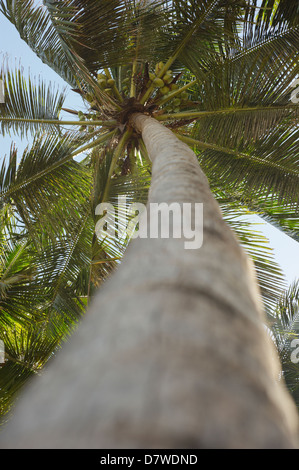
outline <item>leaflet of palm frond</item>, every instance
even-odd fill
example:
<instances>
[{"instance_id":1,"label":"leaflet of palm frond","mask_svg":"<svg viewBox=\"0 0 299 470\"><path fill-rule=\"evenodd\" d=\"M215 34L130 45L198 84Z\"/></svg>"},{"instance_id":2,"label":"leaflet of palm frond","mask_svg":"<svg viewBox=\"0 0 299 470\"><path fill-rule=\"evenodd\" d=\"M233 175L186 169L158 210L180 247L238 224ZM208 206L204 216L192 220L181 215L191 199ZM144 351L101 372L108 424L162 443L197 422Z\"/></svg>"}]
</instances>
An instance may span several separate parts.
<instances>
[{"instance_id":1,"label":"leaflet of palm frond","mask_svg":"<svg viewBox=\"0 0 299 470\"><path fill-rule=\"evenodd\" d=\"M43 5L37 5L31 0L0 0L0 10L6 17L17 29L21 37L45 64L49 66L63 78L68 83L72 86L76 86L77 82L75 75L75 71L72 67L68 56L68 52L52 24L50 16L48 12Z\"/></svg>"},{"instance_id":2,"label":"leaflet of palm frond","mask_svg":"<svg viewBox=\"0 0 299 470\"><path fill-rule=\"evenodd\" d=\"M282 206L272 194L270 198L264 195L255 195L245 196L244 191L241 186L236 189L232 186L222 184L216 177L210 179L211 188L217 199L235 206L242 205L252 212L271 224L296 241L299 241L299 210L295 208L292 204Z\"/></svg>"},{"instance_id":3,"label":"leaflet of palm frond","mask_svg":"<svg viewBox=\"0 0 299 470\"><path fill-rule=\"evenodd\" d=\"M260 288L263 303L267 309L273 309L280 298L286 286L284 276L281 269L275 260L273 251L269 242L262 233L257 224L255 225L245 219L251 213L245 205L236 204L234 200L231 200L222 196L218 195L218 201L222 210L225 221L229 224L236 234L241 244L253 261L256 269L258 283Z\"/></svg>"},{"instance_id":4,"label":"leaflet of palm frond","mask_svg":"<svg viewBox=\"0 0 299 470\"><path fill-rule=\"evenodd\" d=\"M276 307L272 310L270 319L272 323L271 330L273 334L280 357L282 368L282 375L298 407L299 407L299 373L298 350L299 328L299 281L295 281L281 297Z\"/></svg>"},{"instance_id":5,"label":"leaflet of palm frond","mask_svg":"<svg viewBox=\"0 0 299 470\"><path fill-rule=\"evenodd\" d=\"M245 25L243 33L244 43L248 48L258 39L267 37L267 35L271 35L273 31L283 31L288 28L298 25L299 21L299 12L297 0L284 0L274 1L264 0L261 2L257 0L252 0L246 11L245 18Z\"/></svg>"},{"instance_id":6,"label":"leaflet of palm frond","mask_svg":"<svg viewBox=\"0 0 299 470\"><path fill-rule=\"evenodd\" d=\"M38 227L56 236L62 227L68 230L72 219L80 217L80 211L90 193L90 173L88 168L73 160L72 153L78 142L66 136L61 138L50 134L43 136L37 136L31 147L25 150L16 169L17 153L12 149L9 162L4 162L0 174L0 200L6 202L11 201L22 218L29 231L33 234Z\"/></svg>"},{"instance_id":7,"label":"leaflet of palm frond","mask_svg":"<svg viewBox=\"0 0 299 470\"><path fill-rule=\"evenodd\" d=\"M0 337L5 346L5 362L0 369L0 411L1 420L2 422L6 414L10 409L13 402L22 388L45 364L57 348L61 338L56 331L56 336L48 334L47 328L40 328L38 324L26 329L15 326L15 329L0 329Z\"/></svg>"},{"instance_id":8,"label":"leaflet of palm frond","mask_svg":"<svg viewBox=\"0 0 299 470\"><path fill-rule=\"evenodd\" d=\"M295 27L289 27L282 31L273 31L271 35L264 38L257 37L248 45L231 55L224 58L215 56L215 62L210 64L209 68L205 68L199 65L193 64L192 69L196 74L201 84L200 97L205 100L205 108L208 104L212 109L220 105L252 105L257 102L267 104L286 103L290 96L290 85L298 73L298 58L299 28Z\"/></svg>"},{"instance_id":9,"label":"leaflet of palm frond","mask_svg":"<svg viewBox=\"0 0 299 470\"><path fill-rule=\"evenodd\" d=\"M202 68L194 69L200 81L198 88L198 99L205 110L212 109L227 108L228 106L241 107L258 105L283 105L292 104L290 100L292 89L292 84L298 73L298 59L299 29L297 28L276 36L275 40L263 43L258 47L254 47L250 50L245 50L231 59L226 59L217 63L207 71Z\"/></svg>"},{"instance_id":10,"label":"leaflet of palm frond","mask_svg":"<svg viewBox=\"0 0 299 470\"><path fill-rule=\"evenodd\" d=\"M234 185L235 189L242 191L244 197L268 197L279 202L280 205L297 207L299 199L298 142L298 129L294 128L286 128L282 125L276 129L273 133L267 133L252 144L243 147L241 143L238 149L233 151L228 148L213 146L208 150L204 151L199 158L202 166L207 175L211 177L217 173L218 180L229 185Z\"/></svg>"},{"instance_id":11,"label":"leaflet of palm frond","mask_svg":"<svg viewBox=\"0 0 299 470\"><path fill-rule=\"evenodd\" d=\"M1 328L10 327L16 324L20 324L24 326L30 324L34 321L43 319L43 313L37 309L37 305L41 302L43 293L40 284L35 282L37 270L37 260L30 246L24 242L20 243L7 239L4 234L5 249L0 255L0 324Z\"/></svg>"},{"instance_id":12,"label":"leaflet of palm frond","mask_svg":"<svg viewBox=\"0 0 299 470\"><path fill-rule=\"evenodd\" d=\"M33 371L13 361L8 361L4 366L0 367L0 425L5 423L6 414L10 411L16 397L18 393L30 378L35 375Z\"/></svg>"},{"instance_id":13,"label":"leaflet of palm frond","mask_svg":"<svg viewBox=\"0 0 299 470\"><path fill-rule=\"evenodd\" d=\"M42 129L54 132L59 130L58 126L51 125L50 120L58 120L60 111L64 101L65 95L64 91L55 90L51 84L46 84L41 78L37 82L29 76L25 78L20 67L11 72L7 66L2 66L0 77L3 81L5 102L0 105L0 114L1 130L3 135L7 134L10 135L11 131L18 134L22 137L29 134L34 135ZM28 122L28 120L38 120L38 122ZM46 120L45 124L40 120Z\"/></svg>"},{"instance_id":14,"label":"leaflet of palm frond","mask_svg":"<svg viewBox=\"0 0 299 470\"><path fill-rule=\"evenodd\" d=\"M94 182L92 204L94 216L96 236L94 237L93 246L92 268L91 275L95 285L99 285L112 271L120 261L130 240L129 236L126 232L130 217L128 213L131 202L138 202L146 204L148 191L150 182L150 176L145 168L140 168L137 174L130 174L123 176L116 173L110 180L108 177L113 156L113 152L111 148L105 148L104 150L96 151L93 156L94 166ZM109 203L113 209L111 214L106 216L106 223L113 227L113 231L107 237L104 231L100 233L97 230L97 223L103 214L99 214L96 210L97 206L104 202ZM120 156L121 165L123 161L123 156ZM106 193L106 200L103 199Z\"/></svg>"}]
</instances>

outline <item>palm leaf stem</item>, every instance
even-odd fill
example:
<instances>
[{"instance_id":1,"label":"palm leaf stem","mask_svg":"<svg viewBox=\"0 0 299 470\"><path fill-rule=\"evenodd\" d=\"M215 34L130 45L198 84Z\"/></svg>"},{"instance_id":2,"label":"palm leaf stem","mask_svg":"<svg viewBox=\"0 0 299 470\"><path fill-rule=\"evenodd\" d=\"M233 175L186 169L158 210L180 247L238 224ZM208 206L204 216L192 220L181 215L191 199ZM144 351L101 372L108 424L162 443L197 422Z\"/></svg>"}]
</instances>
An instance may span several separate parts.
<instances>
[{"instance_id":1,"label":"palm leaf stem","mask_svg":"<svg viewBox=\"0 0 299 470\"><path fill-rule=\"evenodd\" d=\"M217 151L228 154L231 154L239 158L247 159L259 164L266 165L284 172L285 173L292 174L298 177L299 175L299 170L289 169L284 168L282 165L254 156L234 150L229 148L207 143L176 133L176 136L182 141L189 145L196 146L204 150L210 149L211 150Z\"/></svg>"},{"instance_id":2,"label":"palm leaf stem","mask_svg":"<svg viewBox=\"0 0 299 470\"><path fill-rule=\"evenodd\" d=\"M189 88L193 85L197 83L197 80L195 80L188 83L182 87L170 93L156 101L157 106L158 105L161 105L166 103L174 98L181 93Z\"/></svg>"},{"instance_id":3,"label":"palm leaf stem","mask_svg":"<svg viewBox=\"0 0 299 470\"><path fill-rule=\"evenodd\" d=\"M170 113L166 114L156 115L155 118L160 121L165 121L173 119L177 120L180 119L190 119L216 115L221 114L230 114L246 112L268 111L279 110L288 110L295 109L295 105L290 105L286 106L276 106L260 107L232 108L234 107L217 110L209 111L187 111L175 113Z\"/></svg>"},{"instance_id":4,"label":"palm leaf stem","mask_svg":"<svg viewBox=\"0 0 299 470\"><path fill-rule=\"evenodd\" d=\"M11 122L19 122L39 124L43 124L64 125L76 125L80 126L84 125L89 126L100 126L109 127L114 126L118 123L117 122L116 120L110 120L102 121L98 120L90 121L72 121L54 120L36 119L18 118L14 118L0 117L0 121Z\"/></svg>"},{"instance_id":5,"label":"palm leaf stem","mask_svg":"<svg viewBox=\"0 0 299 470\"><path fill-rule=\"evenodd\" d=\"M127 129L122 136L114 152L112 157L108 175L105 187L103 194L102 201L105 202L108 195L111 178L118 159L121 155L123 151L126 144L130 138L133 132L133 130L131 129Z\"/></svg>"},{"instance_id":6,"label":"palm leaf stem","mask_svg":"<svg viewBox=\"0 0 299 470\"><path fill-rule=\"evenodd\" d=\"M118 260L120 260L123 258L121 257L114 257L114 258L98 260L96 261L92 261L91 265L103 264L111 262Z\"/></svg>"},{"instance_id":7,"label":"palm leaf stem","mask_svg":"<svg viewBox=\"0 0 299 470\"><path fill-rule=\"evenodd\" d=\"M134 62L133 60L132 71L131 83L130 92L130 97L135 97L136 95L136 88L135 77L137 69L137 58L135 58Z\"/></svg>"},{"instance_id":8,"label":"palm leaf stem","mask_svg":"<svg viewBox=\"0 0 299 470\"><path fill-rule=\"evenodd\" d=\"M139 138L138 141L142 155L146 161L150 166L151 168L152 164L152 163L149 156L145 145L142 138Z\"/></svg>"},{"instance_id":9,"label":"palm leaf stem","mask_svg":"<svg viewBox=\"0 0 299 470\"><path fill-rule=\"evenodd\" d=\"M26 362L19 359L17 359L11 356L6 352L5 353L5 359L11 362L13 362L22 366L26 368L26 369L30 369L32 372L37 373L38 367L28 366L30 365Z\"/></svg>"},{"instance_id":10,"label":"palm leaf stem","mask_svg":"<svg viewBox=\"0 0 299 470\"><path fill-rule=\"evenodd\" d=\"M4 279L9 272L10 269L21 255L26 247L26 244L22 244L24 245L20 245L10 262L6 267L4 272L2 274L1 272L1 277Z\"/></svg>"}]
</instances>

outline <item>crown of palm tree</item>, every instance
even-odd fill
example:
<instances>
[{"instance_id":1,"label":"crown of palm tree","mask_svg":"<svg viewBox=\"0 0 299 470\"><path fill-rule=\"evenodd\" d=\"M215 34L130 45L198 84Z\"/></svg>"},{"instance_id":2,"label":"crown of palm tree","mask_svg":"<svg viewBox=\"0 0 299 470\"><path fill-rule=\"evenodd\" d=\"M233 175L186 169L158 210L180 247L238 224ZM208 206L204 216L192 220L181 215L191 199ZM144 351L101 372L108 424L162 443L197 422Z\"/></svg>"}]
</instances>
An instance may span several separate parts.
<instances>
[{"instance_id":1,"label":"crown of palm tree","mask_svg":"<svg viewBox=\"0 0 299 470\"><path fill-rule=\"evenodd\" d=\"M86 106L85 113L63 108L65 92L54 89L42 80L25 79L20 69L12 70L3 63L0 77L4 83L5 103L0 106L0 119L2 134L34 135L33 142L20 157L14 145L0 170L0 336L5 342L8 363L0 370L3 413L9 406L11 398L28 377L38 371L75 326L94 291L119 263L129 241L115 237L100 239L94 234L98 216L94 213L98 204L106 200L116 204L119 196L126 196L128 204L133 201L146 202L152 168L142 138L132 127L130 117L136 112L142 112L160 121L194 149L228 221L238 234L240 241L254 259L265 305L272 310L284 287L282 276L262 238L239 223L236 217L250 210L264 217L298 240L298 196L299 180L298 157L298 107L294 84L299 72L299 8L297 0L282 0L275 2L252 0L131 1L127 0L68 0L61 2L45 0L42 5L32 0L0 0L0 11L17 29L20 35L43 62L53 68L82 99ZM60 118L62 109L72 115L68 121Z\"/></svg>"}]
</instances>

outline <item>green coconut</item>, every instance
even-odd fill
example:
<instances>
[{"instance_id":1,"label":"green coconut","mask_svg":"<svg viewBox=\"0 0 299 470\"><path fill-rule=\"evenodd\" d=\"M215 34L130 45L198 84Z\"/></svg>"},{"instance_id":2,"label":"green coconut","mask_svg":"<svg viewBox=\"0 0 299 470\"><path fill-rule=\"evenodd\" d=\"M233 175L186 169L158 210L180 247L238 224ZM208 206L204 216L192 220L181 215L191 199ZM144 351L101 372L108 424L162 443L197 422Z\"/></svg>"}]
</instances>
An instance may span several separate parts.
<instances>
[{"instance_id":1,"label":"green coconut","mask_svg":"<svg viewBox=\"0 0 299 470\"><path fill-rule=\"evenodd\" d=\"M162 95L164 95L168 94L170 90L168 86L163 86L165 87L160 88L160 93L161 91Z\"/></svg>"},{"instance_id":2,"label":"green coconut","mask_svg":"<svg viewBox=\"0 0 299 470\"><path fill-rule=\"evenodd\" d=\"M105 79L102 79L98 80L98 83L101 88L105 88L107 85L107 80Z\"/></svg>"},{"instance_id":3,"label":"green coconut","mask_svg":"<svg viewBox=\"0 0 299 470\"><path fill-rule=\"evenodd\" d=\"M158 74L160 70L164 67L164 63L162 62L158 62L160 63L157 63L155 67L155 71L156 75Z\"/></svg>"},{"instance_id":4,"label":"green coconut","mask_svg":"<svg viewBox=\"0 0 299 470\"><path fill-rule=\"evenodd\" d=\"M167 72L163 77L163 80L165 84L170 84L170 83L173 79L172 75Z\"/></svg>"},{"instance_id":5,"label":"green coconut","mask_svg":"<svg viewBox=\"0 0 299 470\"><path fill-rule=\"evenodd\" d=\"M153 82L156 87L160 88L164 87L164 83L162 79L158 78L155 78Z\"/></svg>"}]
</instances>

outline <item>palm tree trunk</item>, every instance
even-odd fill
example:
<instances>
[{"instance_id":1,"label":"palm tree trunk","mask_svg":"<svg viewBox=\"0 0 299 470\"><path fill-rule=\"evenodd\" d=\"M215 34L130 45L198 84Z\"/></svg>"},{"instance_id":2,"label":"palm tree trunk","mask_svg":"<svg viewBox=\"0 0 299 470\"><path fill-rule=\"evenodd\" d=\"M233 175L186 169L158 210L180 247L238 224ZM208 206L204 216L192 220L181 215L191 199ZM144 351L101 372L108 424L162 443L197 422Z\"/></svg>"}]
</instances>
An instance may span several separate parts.
<instances>
[{"instance_id":1,"label":"palm tree trunk","mask_svg":"<svg viewBox=\"0 0 299 470\"><path fill-rule=\"evenodd\" d=\"M195 249L185 249L189 238L138 238L131 243L120 267L99 293L78 331L39 379L33 382L18 404L12 421L3 431L1 447L87 448L291 448L297 445L297 411L283 385L278 381L279 363L263 324L263 315L253 269L233 234L223 220L218 205L211 194L207 180L199 166L195 154L168 129L148 116L136 114L131 117L131 125L142 136L153 165L148 207L154 203L190 203L195 213L195 203L203 203L203 244Z\"/></svg>"}]
</instances>

